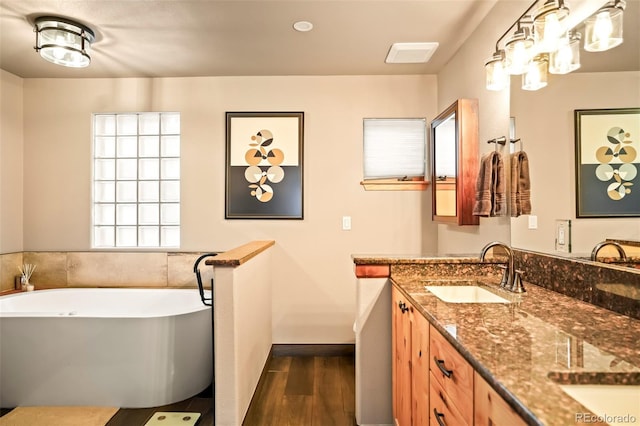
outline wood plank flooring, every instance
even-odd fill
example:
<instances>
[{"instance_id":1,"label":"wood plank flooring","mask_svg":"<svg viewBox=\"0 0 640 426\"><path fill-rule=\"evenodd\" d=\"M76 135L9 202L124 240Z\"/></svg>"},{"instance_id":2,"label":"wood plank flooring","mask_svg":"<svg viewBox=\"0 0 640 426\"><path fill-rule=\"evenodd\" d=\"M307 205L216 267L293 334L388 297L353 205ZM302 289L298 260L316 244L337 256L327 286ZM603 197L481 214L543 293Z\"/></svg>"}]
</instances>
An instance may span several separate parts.
<instances>
[{"instance_id":1,"label":"wood plank flooring","mask_svg":"<svg viewBox=\"0 0 640 426\"><path fill-rule=\"evenodd\" d=\"M355 426L355 369L353 356L283 356L270 358L267 370L257 388L243 425L248 426Z\"/></svg>"},{"instance_id":2,"label":"wood plank flooring","mask_svg":"<svg viewBox=\"0 0 640 426\"><path fill-rule=\"evenodd\" d=\"M334 356L274 356L270 358L247 412L243 426L355 426L355 366L353 354ZM159 407L135 409L120 409L105 426L143 426L156 411L169 411L198 412L202 414L197 426L213 426L213 421L211 387L196 396L181 402ZM6 414L11 409L3 409L0 416Z\"/></svg>"}]
</instances>

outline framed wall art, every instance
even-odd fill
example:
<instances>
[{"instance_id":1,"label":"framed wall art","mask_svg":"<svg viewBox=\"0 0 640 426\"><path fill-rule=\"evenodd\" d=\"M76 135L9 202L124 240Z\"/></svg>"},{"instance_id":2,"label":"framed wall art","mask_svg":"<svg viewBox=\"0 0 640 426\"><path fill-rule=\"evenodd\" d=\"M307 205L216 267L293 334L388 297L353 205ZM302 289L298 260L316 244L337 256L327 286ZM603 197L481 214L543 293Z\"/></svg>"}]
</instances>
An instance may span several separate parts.
<instances>
[{"instance_id":1,"label":"framed wall art","mask_svg":"<svg viewBox=\"0 0 640 426\"><path fill-rule=\"evenodd\" d=\"M590 109L574 111L576 160L576 218L617 217L640 217L640 108L621 108L619 109Z\"/></svg>"},{"instance_id":2,"label":"framed wall art","mask_svg":"<svg viewBox=\"0 0 640 426\"><path fill-rule=\"evenodd\" d=\"M226 112L226 168L225 219L303 219L303 158L304 112Z\"/></svg>"}]
</instances>

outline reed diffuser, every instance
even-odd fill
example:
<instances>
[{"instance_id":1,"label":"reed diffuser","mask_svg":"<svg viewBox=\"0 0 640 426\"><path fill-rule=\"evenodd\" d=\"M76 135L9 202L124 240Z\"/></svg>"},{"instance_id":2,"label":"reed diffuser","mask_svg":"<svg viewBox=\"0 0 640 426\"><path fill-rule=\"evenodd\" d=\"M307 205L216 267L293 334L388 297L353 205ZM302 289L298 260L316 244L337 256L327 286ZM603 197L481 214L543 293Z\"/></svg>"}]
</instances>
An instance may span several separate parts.
<instances>
[{"instance_id":1,"label":"reed diffuser","mask_svg":"<svg viewBox=\"0 0 640 426\"><path fill-rule=\"evenodd\" d=\"M32 291L35 287L30 283L30 279L33 273L36 268L36 264L25 263L19 268L21 273L21 284L23 290Z\"/></svg>"}]
</instances>

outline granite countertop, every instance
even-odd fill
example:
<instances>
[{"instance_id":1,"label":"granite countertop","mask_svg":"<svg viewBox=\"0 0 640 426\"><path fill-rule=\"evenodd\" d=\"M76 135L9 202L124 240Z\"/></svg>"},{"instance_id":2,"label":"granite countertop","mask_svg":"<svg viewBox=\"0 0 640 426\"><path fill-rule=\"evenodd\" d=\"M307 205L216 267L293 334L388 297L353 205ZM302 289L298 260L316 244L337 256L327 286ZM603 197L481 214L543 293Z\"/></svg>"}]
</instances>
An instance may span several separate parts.
<instances>
[{"instance_id":1,"label":"granite countertop","mask_svg":"<svg viewBox=\"0 0 640 426\"><path fill-rule=\"evenodd\" d=\"M530 424L565 425L576 423L576 414L590 412L561 389L560 384L629 384L640 385L640 320L588 304L525 282L526 293L519 296L499 289L495 278L477 277L479 281L490 285L493 290L513 302L508 304L490 303L465 304L444 302L423 288L427 285L446 284L446 281L432 281L410 268L391 274L392 283L403 292L421 312L519 414ZM368 264L376 256L367 256Z\"/></svg>"}]
</instances>

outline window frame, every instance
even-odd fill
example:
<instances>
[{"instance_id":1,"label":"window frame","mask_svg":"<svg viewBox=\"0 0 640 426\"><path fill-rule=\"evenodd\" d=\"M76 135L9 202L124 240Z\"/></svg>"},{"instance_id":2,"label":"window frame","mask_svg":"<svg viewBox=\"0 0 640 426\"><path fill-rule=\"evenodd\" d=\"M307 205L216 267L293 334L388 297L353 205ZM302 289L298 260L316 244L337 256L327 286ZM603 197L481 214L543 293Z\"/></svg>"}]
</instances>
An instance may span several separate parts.
<instances>
[{"instance_id":1,"label":"window frame","mask_svg":"<svg viewBox=\"0 0 640 426\"><path fill-rule=\"evenodd\" d=\"M91 212L90 245L93 250L156 250L179 249L182 243L181 236L182 225L181 216L181 156L182 152L181 129L181 113L177 111L142 111L138 112L106 112L92 113L91 164ZM119 166L135 161L135 177L119 175ZM119 119L124 117L128 115L129 125L135 115L135 132L130 126L128 131L119 130ZM122 207L135 208L135 213L127 217L127 222L120 222L118 206ZM126 186L135 187L135 195L127 199L121 198L119 190ZM158 138L150 152L144 152L144 139ZM132 244L128 244L119 239L118 231L129 231ZM97 176L100 163L110 168L104 176ZM150 220L144 221L140 214L145 208L151 210ZM149 176L141 176L144 165L151 165ZM144 232L151 232L150 244L144 244ZM106 129L98 130L98 117L105 117L102 124ZM145 198L141 192L146 182L150 191ZM144 116L154 124L145 130ZM123 153L119 150L127 144L131 152ZM166 222L163 216L167 210L173 210ZM99 232L105 232L106 238L100 242ZM105 216L101 217L100 206L104 207ZM98 187L107 188L104 195ZM133 153L133 139L135 139L135 153ZM177 123L170 124L177 116ZM158 126L154 130L156 118Z\"/></svg>"}]
</instances>

